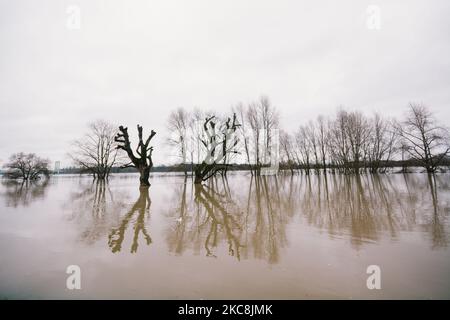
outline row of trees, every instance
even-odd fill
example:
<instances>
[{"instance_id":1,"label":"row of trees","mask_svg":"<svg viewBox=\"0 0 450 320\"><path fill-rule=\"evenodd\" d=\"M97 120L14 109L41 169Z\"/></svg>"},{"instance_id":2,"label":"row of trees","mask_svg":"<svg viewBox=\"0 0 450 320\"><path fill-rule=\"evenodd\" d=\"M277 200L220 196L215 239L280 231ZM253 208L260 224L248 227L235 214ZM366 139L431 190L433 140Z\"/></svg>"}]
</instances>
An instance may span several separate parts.
<instances>
[{"instance_id":1,"label":"row of trees","mask_svg":"<svg viewBox=\"0 0 450 320\"><path fill-rule=\"evenodd\" d=\"M201 142L200 147L206 147L206 156L210 158L215 156L203 139L199 139L198 124L204 117L204 127L199 129L201 133L207 132L210 139L229 153L216 158L215 164L216 172L224 173L233 161L246 163L253 174L259 175L266 166L273 165L274 161L280 164L282 169L295 170L301 169L308 173L312 170L348 172L358 173L362 170L368 170L373 173L383 172L400 159L402 164L411 163L422 166L429 172L435 172L444 161L450 150L449 130L440 125L425 106L411 103L404 120L400 121L390 118L386 118L376 113L371 118L358 111L348 111L341 107L334 117L319 116L316 120L300 126L295 132L289 133L279 128L279 114L276 108L271 105L268 97L261 97L259 101L244 106L239 104L231 109L233 124L238 121L231 133L234 135L235 141L229 151L225 135L230 140L228 127L219 131L221 135L209 133L207 126L213 115L196 110L191 113L182 108L172 112L168 119L168 129L172 134L168 141L184 164L185 175L189 166L195 173L195 163L201 163L202 156L195 158L195 154L200 149L196 143ZM226 124L231 118L222 117ZM185 165L190 162L190 166Z\"/></svg>"},{"instance_id":2,"label":"row of trees","mask_svg":"<svg viewBox=\"0 0 450 320\"><path fill-rule=\"evenodd\" d=\"M88 131L83 138L74 141L72 146L73 150L68 154L74 163L81 168L82 172L90 173L99 180L103 180L107 179L113 167L118 165L122 168L135 168L140 174L140 186L150 186L149 179L150 171L153 166L152 156L153 148L149 143L156 134L153 130L144 142L143 136L143 127L137 124L138 140L137 150L133 151L127 127L121 126L117 127L109 123L102 120L98 120L88 125ZM122 149L122 153L117 151Z\"/></svg>"},{"instance_id":3,"label":"row of trees","mask_svg":"<svg viewBox=\"0 0 450 320\"><path fill-rule=\"evenodd\" d=\"M347 173L358 173L362 170L369 170L374 173L385 171L387 167L392 166L392 161L401 159L404 165L407 161L423 166L427 172L434 172L446 160L450 150L449 130L439 124L427 108L419 104L410 104L408 113L403 121L383 117L378 114L368 117L359 111L348 111L341 107L333 117L320 116L315 120L301 126L294 132L290 133L280 129L279 113L266 96L262 96L259 100L246 105L240 104L232 107L228 115L220 115L213 112L189 111L181 107L169 114L167 128L170 134L167 141L174 155L178 158L185 175L192 174L195 178L194 183L201 183L219 173L225 176L232 164L245 164L253 175L260 175L268 167L278 171L278 165L292 172L300 169L307 173L331 170ZM80 139L73 142L73 147L69 155L78 167L100 180L107 179L113 167L134 168L140 173L140 186L149 186L149 174L153 165L151 140L157 134L153 129L145 140L142 126L137 125L138 143L134 151L126 126L117 127L105 121L99 120L89 125L87 133ZM36 178L41 174L48 174L48 161L31 154L22 154L14 154L6 166L8 176L27 180Z\"/></svg>"},{"instance_id":4,"label":"row of trees","mask_svg":"<svg viewBox=\"0 0 450 320\"><path fill-rule=\"evenodd\" d=\"M369 168L373 173L385 169L384 164L388 163L396 153L399 137L394 120L383 118L376 113L371 119L358 112L350 112L340 109L334 118L328 119L320 115L316 121L303 125L293 134L282 132L280 142L283 165L291 170L301 167L308 173L312 169L325 169L330 168L334 170L359 172L361 168Z\"/></svg>"},{"instance_id":5,"label":"row of trees","mask_svg":"<svg viewBox=\"0 0 450 320\"><path fill-rule=\"evenodd\" d=\"M392 161L400 157L404 166L406 159L424 167L428 173L435 172L450 151L449 131L438 124L435 118L425 106L411 103L404 121L399 121L395 119L385 118L378 114L368 117L360 112L354 111L350 112L343 109L338 111L334 118L326 118L320 115L316 121L303 125L293 134L282 132L280 140L282 159L285 166L290 169L302 167L307 173L312 169L334 170L359 173L362 169L374 172L384 172L386 168L392 165Z\"/></svg>"}]
</instances>

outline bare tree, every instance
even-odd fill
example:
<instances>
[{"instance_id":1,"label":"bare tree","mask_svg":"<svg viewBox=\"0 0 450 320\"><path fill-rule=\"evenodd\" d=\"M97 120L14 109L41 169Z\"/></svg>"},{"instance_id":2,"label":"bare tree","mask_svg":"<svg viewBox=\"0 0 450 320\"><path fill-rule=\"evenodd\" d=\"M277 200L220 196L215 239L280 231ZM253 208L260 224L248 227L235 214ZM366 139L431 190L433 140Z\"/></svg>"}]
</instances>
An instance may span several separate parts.
<instances>
[{"instance_id":1,"label":"bare tree","mask_svg":"<svg viewBox=\"0 0 450 320\"><path fill-rule=\"evenodd\" d=\"M343 110L339 110L335 120L329 123L330 129L330 133L328 142L332 160L333 165L338 166L346 171L348 167L350 151L350 147L348 141L347 134L348 130L347 129L348 113Z\"/></svg>"},{"instance_id":2,"label":"bare tree","mask_svg":"<svg viewBox=\"0 0 450 320\"><path fill-rule=\"evenodd\" d=\"M3 166L7 169L5 176L12 179L22 179L25 181L38 179L42 175L48 177L50 172L48 168L49 166L49 160L38 157L36 154L32 153L26 154L22 152L20 153L16 153L11 156L8 163Z\"/></svg>"},{"instance_id":3,"label":"bare tree","mask_svg":"<svg viewBox=\"0 0 450 320\"><path fill-rule=\"evenodd\" d=\"M281 150L280 151L283 163L290 171L292 175L294 173L295 161L294 151L293 140L292 136L288 133L284 131L280 131L280 146Z\"/></svg>"},{"instance_id":4,"label":"bare tree","mask_svg":"<svg viewBox=\"0 0 450 320\"><path fill-rule=\"evenodd\" d=\"M327 128L324 117L320 115L317 119L317 140L321 161L323 170L326 172L326 167L327 149L327 145L328 133Z\"/></svg>"},{"instance_id":5,"label":"bare tree","mask_svg":"<svg viewBox=\"0 0 450 320\"><path fill-rule=\"evenodd\" d=\"M311 167L311 146L310 141L308 138L308 131L306 127L307 126L300 126L298 130L295 135L295 141L299 156L298 163L302 165L304 169L306 174L309 174Z\"/></svg>"},{"instance_id":6,"label":"bare tree","mask_svg":"<svg viewBox=\"0 0 450 320\"><path fill-rule=\"evenodd\" d=\"M251 167L250 148L250 143L248 135L247 136L246 125L245 112L242 103L239 103L236 107L232 109L233 113L237 114L239 121L240 124L239 129L240 136L242 141L243 141L243 145L247 163L250 167L252 175L253 174L252 165Z\"/></svg>"},{"instance_id":7,"label":"bare tree","mask_svg":"<svg viewBox=\"0 0 450 320\"><path fill-rule=\"evenodd\" d=\"M314 158L314 167L317 172L319 162L318 149L318 140L317 133L315 125L311 120L305 128L306 139L308 139L308 141L310 148L311 154Z\"/></svg>"},{"instance_id":8,"label":"bare tree","mask_svg":"<svg viewBox=\"0 0 450 320\"><path fill-rule=\"evenodd\" d=\"M151 130L151 133L148 137L144 143L143 138L143 130L142 126L138 125L137 126L139 142L136 149L137 157L134 153L131 147L131 143L129 139L128 128L121 126L119 128L120 133L116 134L115 141L122 144L117 145L117 148L124 150L127 154L130 160L128 164L123 165L122 168L128 168L126 167L136 168L140 174L140 186L146 187L150 186L149 179L150 170L153 166L152 155L153 147L148 145L157 132Z\"/></svg>"},{"instance_id":9,"label":"bare tree","mask_svg":"<svg viewBox=\"0 0 450 320\"><path fill-rule=\"evenodd\" d=\"M363 161L365 157L364 152L370 136L370 127L367 119L362 113L358 112L352 112L348 114L346 124L347 138L349 143L351 154L351 158L354 172L359 174L359 170Z\"/></svg>"},{"instance_id":10,"label":"bare tree","mask_svg":"<svg viewBox=\"0 0 450 320\"><path fill-rule=\"evenodd\" d=\"M200 152L201 148L200 145L200 141L198 138L202 132L202 126L199 126L199 123L201 123L205 117L204 112L196 108L191 112L189 114L187 125L187 139L185 139L186 144L186 156L189 156L191 170L192 176L194 172L194 165L195 159L200 159Z\"/></svg>"},{"instance_id":11,"label":"bare tree","mask_svg":"<svg viewBox=\"0 0 450 320\"><path fill-rule=\"evenodd\" d=\"M77 166L79 166L86 172L92 173L94 177L100 180L107 179L111 171L111 168L116 164L117 156L117 145L114 138L117 133L117 130L114 125L102 120L98 120L88 125L88 132L80 139L72 142L74 149L69 155Z\"/></svg>"},{"instance_id":12,"label":"bare tree","mask_svg":"<svg viewBox=\"0 0 450 320\"><path fill-rule=\"evenodd\" d=\"M404 139L402 139L401 141L400 139L400 143L399 147L401 152L402 172L404 173L407 173L407 168L406 155L408 152L409 147ZM397 128L399 128L398 126L397 124Z\"/></svg>"},{"instance_id":13,"label":"bare tree","mask_svg":"<svg viewBox=\"0 0 450 320\"><path fill-rule=\"evenodd\" d=\"M259 174L262 166L268 164L268 160L271 159L271 151L273 131L279 128L279 114L276 108L272 106L268 97L266 96L261 96L259 101L250 103L247 107L245 114L245 119L252 133L251 137L252 139L252 143L248 143L248 146L253 146L251 151L254 155L252 162L256 165L252 169L252 173Z\"/></svg>"},{"instance_id":14,"label":"bare tree","mask_svg":"<svg viewBox=\"0 0 450 320\"><path fill-rule=\"evenodd\" d=\"M371 134L369 140L370 141L368 149L368 161L371 168L371 172L375 173L381 170L383 163L387 164L391 159L397 150L398 133L395 129L394 121L382 118L377 112L371 120Z\"/></svg>"},{"instance_id":15,"label":"bare tree","mask_svg":"<svg viewBox=\"0 0 450 320\"><path fill-rule=\"evenodd\" d=\"M257 174L259 173L261 165L260 146L261 142L261 130L263 126L261 118L258 111L258 106L255 102L248 105L246 115L246 119L249 125L252 135L253 148L252 153L253 153L253 157L252 161L255 165L253 169L254 173Z\"/></svg>"},{"instance_id":16,"label":"bare tree","mask_svg":"<svg viewBox=\"0 0 450 320\"><path fill-rule=\"evenodd\" d=\"M178 108L176 111L172 111L169 116L167 124L167 128L171 136L168 139L169 145L173 146L177 151L177 156L181 158L184 174L187 175L187 168L186 164L187 160L187 132L189 125L190 119L190 115L186 110L182 108Z\"/></svg>"},{"instance_id":17,"label":"bare tree","mask_svg":"<svg viewBox=\"0 0 450 320\"><path fill-rule=\"evenodd\" d=\"M275 107L271 105L270 101L268 97L264 95L260 97L259 106L260 116L262 123L262 127L264 131L263 139L264 141L264 149L263 158L264 164L268 164L268 159L270 159L271 146L272 142L272 134L274 129L278 129L279 121L279 114Z\"/></svg>"},{"instance_id":18,"label":"bare tree","mask_svg":"<svg viewBox=\"0 0 450 320\"><path fill-rule=\"evenodd\" d=\"M238 142L235 132L240 125L238 124L236 114L233 114L233 118L229 118L220 125L218 125L215 116L207 117L204 122L202 135L198 137L206 153L205 157L200 164L195 165L195 178L194 182L197 184L205 181L216 174L219 170L224 170L229 164L223 162L227 155L228 154L237 152L235 148Z\"/></svg>"},{"instance_id":19,"label":"bare tree","mask_svg":"<svg viewBox=\"0 0 450 320\"><path fill-rule=\"evenodd\" d=\"M449 130L439 125L428 108L421 104L414 104L410 103L410 108L405 121L399 127L399 133L404 143L407 147L407 151L412 159L416 160L425 168L427 172L431 173L435 172L437 168L445 157L450 152L449 139Z\"/></svg>"}]
</instances>

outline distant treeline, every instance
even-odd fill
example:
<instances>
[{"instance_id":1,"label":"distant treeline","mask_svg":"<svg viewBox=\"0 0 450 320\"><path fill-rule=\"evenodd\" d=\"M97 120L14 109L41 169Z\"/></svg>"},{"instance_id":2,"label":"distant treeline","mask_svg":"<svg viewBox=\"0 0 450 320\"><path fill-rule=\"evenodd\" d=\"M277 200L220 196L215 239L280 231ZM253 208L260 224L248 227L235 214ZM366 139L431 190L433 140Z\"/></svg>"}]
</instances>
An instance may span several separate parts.
<instances>
[{"instance_id":1,"label":"distant treeline","mask_svg":"<svg viewBox=\"0 0 450 320\"><path fill-rule=\"evenodd\" d=\"M152 168L152 172L164 173L175 172L180 172L180 173L193 171L196 165L188 164L184 165L155 166ZM63 174L81 174L92 173L83 168L77 167L68 167L64 168L52 173ZM111 168L110 173L136 173L139 171L135 168L130 167L128 168L123 168L120 166L115 166ZM230 170L241 171L249 170L252 168L246 164L234 164L230 165Z\"/></svg>"},{"instance_id":2,"label":"distant treeline","mask_svg":"<svg viewBox=\"0 0 450 320\"><path fill-rule=\"evenodd\" d=\"M421 162L413 159L403 160L405 161L399 160L386 161L381 164L382 168L402 168L402 171L408 172L408 168L418 167L422 167ZM185 165L157 166L153 167L152 172L165 173L175 172L180 173L189 172L193 172L196 165L187 164ZM69 167L61 169L57 172L53 173L64 174L81 174L90 173L82 168ZM278 169L283 171L296 170L306 171L307 167L303 164L297 165L290 165L285 163L281 163ZM253 166L246 164L231 164L228 170L231 171L252 171ZM129 168L113 167L110 173L136 173L139 171L135 168ZM450 157L446 156L441 162L441 167L450 167ZM341 170L342 166L332 165L328 165L327 167L331 172L335 172ZM309 167L309 170L320 170L325 169L320 164ZM371 166L370 164L366 164L362 169L370 170ZM349 162L349 167L352 168L353 164ZM268 165L263 167L269 167Z\"/></svg>"}]
</instances>

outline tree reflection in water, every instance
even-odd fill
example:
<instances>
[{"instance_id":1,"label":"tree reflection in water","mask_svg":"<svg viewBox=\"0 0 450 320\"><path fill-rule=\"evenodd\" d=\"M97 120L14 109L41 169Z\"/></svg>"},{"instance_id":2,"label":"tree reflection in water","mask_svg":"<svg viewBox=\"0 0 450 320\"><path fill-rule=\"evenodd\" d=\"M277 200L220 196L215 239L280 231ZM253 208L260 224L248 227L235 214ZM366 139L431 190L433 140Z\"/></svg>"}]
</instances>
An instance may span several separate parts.
<instances>
[{"instance_id":1,"label":"tree reflection in water","mask_svg":"<svg viewBox=\"0 0 450 320\"><path fill-rule=\"evenodd\" d=\"M386 233L392 239L397 239L402 231L413 231L417 229L421 229L431 233L432 247L447 246L447 241L443 221L449 210L448 205L440 206L436 190L438 185L443 190L448 190L448 186L437 182L436 177L432 176L414 175L404 174L400 175L348 175L342 176L334 175L311 177L304 177L306 185L302 192L302 200L298 205L309 224L327 230L331 236L342 236L349 235L353 245L358 247L367 242L374 242L386 237Z\"/></svg>"},{"instance_id":2,"label":"tree reflection in water","mask_svg":"<svg viewBox=\"0 0 450 320\"><path fill-rule=\"evenodd\" d=\"M446 217L450 211L449 205L447 202L447 207L442 210L439 203L437 187L442 184L441 181L438 185L437 178L436 174L427 174L430 192L431 194L433 211L432 209L432 215L429 219L430 230L429 231L432 235L433 248L440 247L446 247L448 243L448 240L445 228L445 222Z\"/></svg>"},{"instance_id":3,"label":"tree reflection in water","mask_svg":"<svg viewBox=\"0 0 450 320\"><path fill-rule=\"evenodd\" d=\"M446 218L450 211L449 199L445 197L448 193L449 187L444 176L400 174L396 175L320 175L284 175L252 178L232 177L230 186L228 180L220 177L213 179L208 185L194 187L187 181L179 186L175 193L176 206L170 209L168 214L171 218L171 226L167 232L167 240L170 251L180 255L189 249L200 255L203 250L206 256L215 257L221 251L221 243L225 244L228 254L239 259L257 258L266 260L270 263L276 263L280 257L280 249L287 245L286 226L296 216L307 224L323 230L334 238L348 238L355 248L384 239L398 239L403 231L416 232L421 231L430 236L432 248L446 247L448 243ZM440 202L439 196L444 196Z\"/></svg>"},{"instance_id":4,"label":"tree reflection in water","mask_svg":"<svg viewBox=\"0 0 450 320\"><path fill-rule=\"evenodd\" d=\"M92 245L98 240L103 239L110 230L117 222L120 219L121 213L126 207L126 201L127 195L122 193L118 194L113 193L107 181L92 181L87 184L80 180L79 191L71 193L70 200L67 204L72 210L72 214L70 218L78 223L81 229L80 236L80 240Z\"/></svg>"},{"instance_id":5,"label":"tree reflection in water","mask_svg":"<svg viewBox=\"0 0 450 320\"><path fill-rule=\"evenodd\" d=\"M221 177L212 179L205 185L192 186L188 183L184 183L176 195L178 206L169 211L169 216L173 218L174 224L167 233L167 240L171 251L181 255L190 246L198 255L204 247L206 257L215 257L221 242L225 243L229 255L234 256L239 260L243 258L247 259L251 255L260 259L265 259L272 263L277 262L279 258L279 247L286 244L285 227L287 221L286 217L292 216L292 206L281 201L284 188L279 188L276 182L278 178L261 177L249 180L248 193L242 192L245 188L230 188L227 179ZM188 193L188 187L195 188ZM269 184L268 180L276 181Z\"/></svg>"},{"instance_id":6,"label":"tree reflection in water","mask_svg":"<svg viewBox=\"0 0 450 320\"><path fill-rule=\"evenodd\" d=\"M49 179L41 179L43 180L29 181L6 180L0 181L5 189L3 196L5 199L5 206L15 208L21 206L28 206L35 201L41 199L45 198L47 189L49 185Z\"/></svg>"},{"instance_id":7,"label":"tree reflection in water","mask_svg":"<svg viewBox=\"0 0 450 320\"><path fill-rule=\"evenodd\" d=\"M129 195L121 191L115 193L111 191L109 183L104 181L97 181L85 186L81 186L81 191L71 194L70 206L73 208L72 220L77 220L82 227L81 240L91 244L96 242L97 240L107 238L109 247L113 253L120 252L122 248L122 244L125 238L126 232L131 223L133 226L133 234L131 248L131 253L137 253L139 236L141 232L147 245L151 244L151 238L146 228L147 220L151 203L148 188L142 187L139 191L139 196L136 202L130 206L127 200Z\"/></svg>"},{"instance_id":8,"label":"tree reflection in water","mask_svg":"<svg viewBox=\"0 0 450 320\"><path fill-rule=\"evenodd\" d=\"M171 201L160 204L169 219L169 226L165 230L165 237L170 251L178 255L189 251L209 257L229 255L238 259L259 259L276 264L281 258L283 249L293 237L302 238L304 226L311 226L336 239L347 239L356 250L368 243L399 239L405 232L423 235L430 241L431 247L436 249L448 246L448 215L450 211L450 189L447 175L406 174L384 175L317 175L288 175L251 177L243 176L217 177L208 181L206 185L195 185L186 179L171 193L164 190L164 194L169 194ZM108 183L94 183L81 187L81 192L73 193L69 204L73 211L73 218L82 226L81 239L89 243L107 239L109 248L114 253L121 251L125 239L129 239L131 253L136 253L140 242L149 245L153 242L148 230L151 202L148 188L140 188L137 200L130 204L128 193L123 190L112 192ZM6 194L20 194L19 189L12 189ZM287 227L291 222L294 226L287 235ZM178 177L171 178L175 181L180 181Z\"/></svg>"},{"instance_id":9,"label":"tree reflection in water","mask_svg":"<svg viewBox=\"0 0 450 320\"><path fill-rule=\"evenodd\" d=\"M152 240L146 228L146 220L149 216L151 202L149 194L149 187L139 187L140 194L138 199L125 216L118 227L111 229L108 238L108 243L113 253L121 251L122 243L125 237L125 233L130 223L134 219L134 233L131 248L131 253L137 252L138 247L139 233L142 233L146 244L150 246Z\"/></svg>"}]
</instances>

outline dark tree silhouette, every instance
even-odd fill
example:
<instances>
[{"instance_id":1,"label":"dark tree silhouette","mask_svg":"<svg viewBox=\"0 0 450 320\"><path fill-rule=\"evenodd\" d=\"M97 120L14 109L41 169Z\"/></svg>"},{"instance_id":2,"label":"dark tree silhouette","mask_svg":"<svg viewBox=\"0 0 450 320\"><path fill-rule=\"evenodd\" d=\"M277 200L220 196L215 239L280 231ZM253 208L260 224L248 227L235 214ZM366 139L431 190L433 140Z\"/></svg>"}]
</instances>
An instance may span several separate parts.
<instances>
[{"instance_id":1,"label":"dark tree silhouette","mask_svg":"<svg viewBox=\"0 0 450 320\"><path fill-rule=\"evenodd\" d=\"M138 125L137 126L139 141L138 145L136 149L137 157L133 152L129 138L128 132L126 127L120 126L119 129L120 132L116 135L115 140L116 142L121 143L116 147L125 151L130 159L130 163L123 165L122 168L129 168L127 167L135 168L139 171L140 175L140 186L150 186L149 179L150 170L153 166L152 156L153 148L152 146L149 146L151 139L155 136L156 132L152 130L145 142L143 140L143 130L142 126Z\"/></svg>"},{"instance_id":2,"label":"dark tree silhouette","mask_svg":"<svg viewBox=\"0 0 450 320\"><path fill-rule=\"evenodd\" d=\"M8 163L4 166L7 170L5 174L6 177L14 179L32 180L36 180L42 175L48 177L50 172L48 168L49 164L49 160L40 158L36 154L32 153L28 154L21 152L12 155Z\"/></svg>"},{"instance_id":3,"label":"dark tree silhouette","mask_svg":"<svg viewBox=\"0 0 450 320\"><path fill-rule=\"evenodd\" d=\"M195 183L199 184L213 176L220 170L226 170L229 164L227 155L238 152L234 150L238 142L238 141L234 134L240 125L237 122L236 114L233 114L233 119L229 118L219 127L218 127L214 116L206 118L203 125L203 136L198 138L205 149L206 153L205 159L199 164L195 166Z\"/></svg>"}]
</instances>

